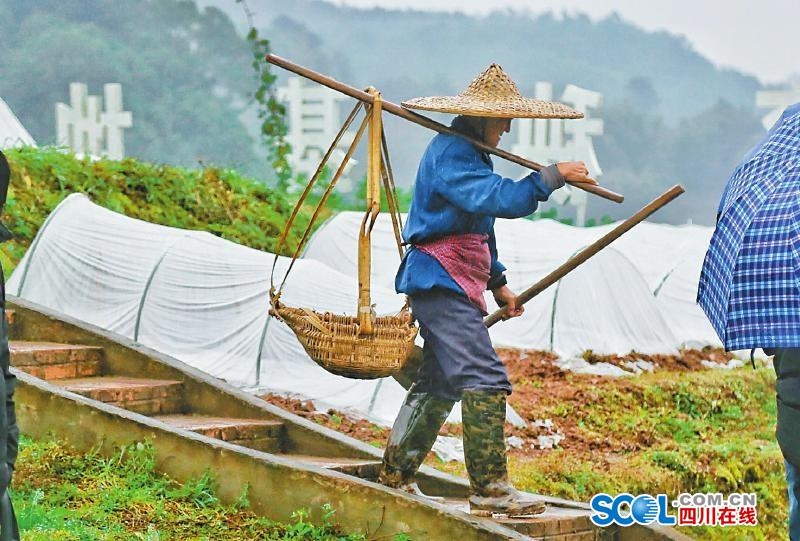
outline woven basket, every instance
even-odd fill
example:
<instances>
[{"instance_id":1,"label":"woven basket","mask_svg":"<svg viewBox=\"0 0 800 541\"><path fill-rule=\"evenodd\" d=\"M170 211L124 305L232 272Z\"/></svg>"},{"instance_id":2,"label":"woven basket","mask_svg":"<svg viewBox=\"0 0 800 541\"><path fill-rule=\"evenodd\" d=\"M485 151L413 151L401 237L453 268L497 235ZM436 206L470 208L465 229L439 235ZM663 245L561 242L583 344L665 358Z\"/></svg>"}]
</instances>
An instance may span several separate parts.
<instances>
[{"instance_id":1,"label":"woven basket","mask_svg":"<svg viewBox=\"0 0 800 541\"><path fill-rule=\"evenodd\" d=\"M372 379L389 376L401 369L411 354L418 329L413 323L410 312L405 308L399 315L377 317L373 325L373 334L360 336L358 317L317 312L310 309L289 307L278 304L274 310L294 332L310 357L329 372L342 376L359 379Z\"/></svg>"}]
</instances>

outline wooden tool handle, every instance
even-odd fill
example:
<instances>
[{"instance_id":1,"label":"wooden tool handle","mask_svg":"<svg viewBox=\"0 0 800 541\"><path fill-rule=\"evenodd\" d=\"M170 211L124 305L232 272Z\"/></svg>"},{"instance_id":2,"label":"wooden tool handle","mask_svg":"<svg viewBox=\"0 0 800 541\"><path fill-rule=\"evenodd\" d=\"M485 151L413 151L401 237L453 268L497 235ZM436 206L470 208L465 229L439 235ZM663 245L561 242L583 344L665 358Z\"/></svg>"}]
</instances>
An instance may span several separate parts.
<instances>
[{"instance_id":1,"label":"wooden tool handle","mask_svg":"<svg viewBox=\"0 0 800 541\"><path fill-rule=\"evenodd\" d=\"M525 304L540 293L586 261L642 221L677 197L685 191L681 185L675 185L623 222L618 225L608 233L588 246L536 283L517 296L520 305ZM501 308L484 319L485 325L489 327L501 320L506 308Z\"/></svg>"}]
</instances>

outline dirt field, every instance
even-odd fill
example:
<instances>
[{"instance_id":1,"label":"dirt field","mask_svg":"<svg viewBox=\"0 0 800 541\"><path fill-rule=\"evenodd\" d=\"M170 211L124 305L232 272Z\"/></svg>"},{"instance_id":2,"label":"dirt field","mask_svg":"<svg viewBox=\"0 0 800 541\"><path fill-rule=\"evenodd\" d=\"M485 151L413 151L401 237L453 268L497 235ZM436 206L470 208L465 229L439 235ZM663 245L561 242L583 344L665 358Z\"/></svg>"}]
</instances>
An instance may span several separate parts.
<instances>
[{"instance_id":1,"label":"dirt field","mask_svg":"<svg viewBox=\"0 0 800 541\"><path fill-rule=\"evenodd\" d=\"M774 370L762 365L709 370L703 360L718 366L727 365L732 356L719 349L708 348L701 350L686 350L675 356L633 354L602 357L587 351L583 359L590 363L606 362L627 370L637 361L651 362L655 369L626 377L587 375L562 371L552 353L537 351L499 350L515 389L508 401L527 423L523 429L505 425L509 443L509 475L520 489L586 502L596 493L673 494L684 492L758 493L759 527L694 527L681 530L693 538L714 541L733 539L785 539L786 497L783 463L774 435L775 419ZM316 412L309 402L267 395L265 399L316 422L382 448L390 430L363 420L351 419L338 411ZM442 462L431 452L425 463L455 475L466 475L463 462ZM444 425L442 435L461 435L461 425Z\"/></svg>"},{"instance_id":2,"label":"dirt field","mask_svg":"<svg viewBox=\"0 0 800 541\"><path fill-rule=\"evenodd\" d=\"M557 421L551 419L547 426L536 426L535 421L540 420L542 425L548 420L538 418L536 413L556 407L573 409L578 411L597 406L596 397L591 391L591 387L610 386L622 392L630 391L633 386L627 378L575 374L563 371L555 362L558 356L550 352L501 348L498 352L505 365L515 390L508 401L522 417L530 422L527 428L522 429L506 424L506 436L517 436L523 440L523 446L509 450L512 455L529 455L540 449L538 438L544 436L563 435L558 447L579 452L590 452L601 448L605 452L629 451L652 444L652 435L643 432L636 441L624 441L619 439L586 437L585 432L577 427L579 420L568 417ZM356 419L336 410L317 412L310 400L302 400L269 394L261 397L275 405L360 440L382 447L389 434L389 429L362 419ZM684 350L679 356L638 354L600 356L589 353L584 358L591 363L603 362L623 367L636 360L643 360L651 363L659 370L674 372L708 370L701 361L725 364L733 357L719 348L706 348L702 350ZM447 424L440 430L440 435L461 436L461 425Z\"/></svg>"}]
</instances>

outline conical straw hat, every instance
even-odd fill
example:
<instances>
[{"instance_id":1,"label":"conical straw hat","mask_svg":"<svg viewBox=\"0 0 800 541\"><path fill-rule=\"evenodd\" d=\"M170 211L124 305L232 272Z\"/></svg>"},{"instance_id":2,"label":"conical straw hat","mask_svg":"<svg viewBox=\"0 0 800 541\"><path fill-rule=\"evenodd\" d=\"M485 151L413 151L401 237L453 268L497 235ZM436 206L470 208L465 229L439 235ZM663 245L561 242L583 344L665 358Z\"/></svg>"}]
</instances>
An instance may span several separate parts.
<instances>
[{"instance_id":1,"label":"conical straw hat","mask_svg":"<svg viewBox=\"0 0 800 541\"><path fill-rule=\"evenodd\" d=\"M455 96L440 96L416 98L402 102L402 106L407 108L473 116L504 118L553 118L570 119L583 118L582 113L564 104L543 100L523 97L519 91L517 86L497 63L493 63L470 84L467 89Z\"/></svg>"}]
</instances>

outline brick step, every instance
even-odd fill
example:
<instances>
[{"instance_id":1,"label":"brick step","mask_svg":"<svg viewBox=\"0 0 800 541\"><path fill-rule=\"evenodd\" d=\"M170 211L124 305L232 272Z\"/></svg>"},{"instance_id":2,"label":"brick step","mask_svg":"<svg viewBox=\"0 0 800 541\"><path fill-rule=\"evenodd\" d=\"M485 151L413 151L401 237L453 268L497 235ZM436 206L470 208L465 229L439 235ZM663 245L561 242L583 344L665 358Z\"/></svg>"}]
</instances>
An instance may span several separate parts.
<instances>
[{"instance_id":1,"label":"brick step","mask_svg":"<svg viewBox=\"0 0 800 541\"><path fill-rule=\"evenodd\" d=\"M12 365L38 378L49 380L95 376L100 374L102 369L103 351L102 347L41 342L11 341L9 345Z\"/></svg>"},{"instance_id":2,"label":"brick step","mask_svg":"<svg viewBox=\"0 0 800 541\"><path fill-rule=\"evenodd\" d=\"M116 376L102 376L98 377L79 378L52 380L51 383L86 397L146 415L181 413L184 409L181 381L147 379Z\"/></svg>"},{"instance_id":3,"label":"brick step","mask_svg":"<svg viewBox=\"0 0 800 541\"><path fill-rule=\"evenodd\" d=\"M326 457L292 454L280 454L281 457L291 460L302 462L306 464L341 472L350 475L369 480L377 480L380 471L381 460L355 458L333 457Z\"/></svg>"},{"instance_id":4,"label":"brick step","mask_svg":"<svg viewBox=\"0 0 800 541\"><path fill-rule=\"evenodd\" d=\"M512 528L519 532L537 539L552 541L593 541L600 538L600 529L593 525L590 520L591 511L587 509L570 508L548 505L544 513L529 517L508 518L496 515L493 520L501 525ZM444 504L469 514L469 504L467 500L459 499L446 499Z\"/></svg>"},{"instance_id":5,"label":"brick step","mask_svg":"<svg viewBox=\"0 0 800 541\"><path fill-rule=\"evenodd\" d=\"M173 426L202 434L209 437L261 451L272 453L278 453L282 452L285 433L285 427L283 422L279 421L220 417L197 415L186 415L174 414L172 415L159 415L154 418Z\"/></svg>"}]
</instances>

